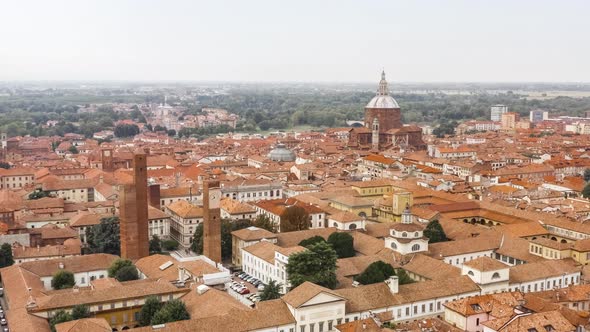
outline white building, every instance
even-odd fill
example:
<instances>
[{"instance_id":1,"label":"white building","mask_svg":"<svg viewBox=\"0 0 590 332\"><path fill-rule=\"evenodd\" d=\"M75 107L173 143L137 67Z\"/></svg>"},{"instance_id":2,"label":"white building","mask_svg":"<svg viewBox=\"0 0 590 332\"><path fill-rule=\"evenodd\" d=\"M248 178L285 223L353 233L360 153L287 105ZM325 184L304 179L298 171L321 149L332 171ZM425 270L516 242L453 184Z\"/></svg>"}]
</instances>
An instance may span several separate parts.
<instances>
[{"instance_id":1,"label":"white building","mask_svg":"<svg viewBox=\"0 0 590 332\"><path fill-rule=\"evenodd\" d=\"M385 246L403 255L428 251L428 239L423 235L424 226L413 223L413 216L410 211L408 205L402 214L402 222L393 224L390 229L390 236L385 239Z\"/></svg>"},{"instance_id":2,"label":"white building","mask_svg":"<svg viewBox=\"0 0 590 332\"><path fill-rule=\"evenodd\" d=\"M280 247L269 241L264 240L246 247L242 248L242 269L243 271L267 284L272 280L280 284L283 293L287 293L287 291L290 287L286 270L286 266L290 255L307 250L303 247L299 246L290 247L286 248Z\"/></svg>"},{"instance_id":3,"label":"white building","mask_svg":"<svg viewBox=\"0 0 590 332\"><path fill-rule=\"evenodd\" d=\"M507 113L508 111L508 107L504 105L498 104L499 105L495 105L491 106L491 118L490 116L491 121L501 121L502 114Z\"/></svg>"},{"instance_id":4,"label":"white building","mask_svg":"<svg viewBox=\"0 0 590 332\"><path fill-rule=\"evenodd\" d=\"M171 217L170 224L170 236L179 243L182 248L189 248L196 229L199 224L203 222L203 209L183 200L179 200L165 207L165 212Z\"/></svg>"},{"instance_id":5,"label":"white building","mask_svg":"<svg viewBox=\"0 0 590 332\"><path fill-rule=\"evenodd\" d=\"M281 184L270 180L260 179L240 179L229 182L223 182L221 185L222 197L232 198L233 199L242 202L248 202L268 199L281 198L283 195L283 188Z\"/></svg>"},{"instance_id":6,"label":"white building","mask_svg":"<svg viewBox=\"0 0 590 332\"><path fill-rule=\"evenodd\" d=\"M65 258L25 262L19 265L21 268L39 276L45 289L49 290L53 289L51 283L54 274L61 270L70 272L74 274L75 285L79 287L89 286L90 281L97 279L108 277L108 267L119 257L109 254L93 254L89 255L76 256Z\"/></svg>"}]
</instances>

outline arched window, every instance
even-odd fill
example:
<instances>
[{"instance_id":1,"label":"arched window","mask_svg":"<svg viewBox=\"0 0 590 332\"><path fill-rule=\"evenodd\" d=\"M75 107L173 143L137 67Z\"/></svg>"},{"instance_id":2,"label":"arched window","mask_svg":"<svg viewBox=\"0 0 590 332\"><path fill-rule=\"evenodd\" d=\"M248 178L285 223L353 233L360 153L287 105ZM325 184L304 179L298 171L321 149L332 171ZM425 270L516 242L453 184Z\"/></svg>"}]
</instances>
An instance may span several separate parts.
<instances>
[{"instance_id":1,"label":"arched window","mask_svg":"<svg viewBox=\"0 0 590 332\"><path fill-rule=\"evenodd\" d=\"M402 237L407 237L407 233L405 232L403 232L402 235Z\"/></svg>"},{"instance_id":2,"label":"arched window","mask_svg":"<svg viewBox=\"0 0 590 332\"><path fill-rule=\"evenodd\" d=\"M415 232L414 236L417 237L419 237L419 232Z\"/></svg>"},{"instance_id":3,"label":"arched window","mask_svg":"<svg viewBox=\"0 0 590 332\"><path fill-rule=\"evenodd\" d=\"M497 272L496 272L492 275L492 279L498 279L500 278L500 274Z\"/></svg>"},{"instance_id":4,"label":"arched window","mask_svg":"<svg viewBox=\"0 0 590 332\"><path fill-rule=\"evenodd\" d=\"M420 249L420 245L418 244L414 244L411 249L413 250L411 251L419 251Z\"/></svg>"},{"instance_id":5,"label":"arched window","mask_svg":"<svg viewBox=\"0 0 590 332\"><path fill-rule=\"evenodd\" d=\"M395 242L392 242L391 245L392 250L393 249L397 249L397 246Z\"/></svg>"},{"instance_id":6,"label":"arched window","mask_svg":"<svg viewBox=\"0 0 590 332\"><path fill-rule=\"evenodd\" d=\"M349 229L350 230L355 230L357 227L357 225L353 223L354 224L350 224Z\"/></svg>"},{"instance_id":7,"label":"arched window","mask_svg":"<svg viewBox=\"0 0 590 332\"><path fill-rule=\"evenodd\" d=\"M468 275L473 276L474 276L474 275L473 271L469 270L471 271L468 271Z\"/></svg>"},{"instance_id":8,"label":"arched window","mask_svg":"<svg viewBox=\"0 0 590 332\"><path fill-rule=\"evenodd\" d=\"M332 226L337 228L338 226L337 222L335 222L332 224L334 225Z\"/></svg>"},{"instance_id":9,"label":"arched window","mask_svg":"<svg viewBox=\"0 0 590 332\"><path fill-rule=\"evenodd\" d=\"M360 212L358 215L363 218L366 218L366 213L364 212Z\"/></svg>"}]
</instances>

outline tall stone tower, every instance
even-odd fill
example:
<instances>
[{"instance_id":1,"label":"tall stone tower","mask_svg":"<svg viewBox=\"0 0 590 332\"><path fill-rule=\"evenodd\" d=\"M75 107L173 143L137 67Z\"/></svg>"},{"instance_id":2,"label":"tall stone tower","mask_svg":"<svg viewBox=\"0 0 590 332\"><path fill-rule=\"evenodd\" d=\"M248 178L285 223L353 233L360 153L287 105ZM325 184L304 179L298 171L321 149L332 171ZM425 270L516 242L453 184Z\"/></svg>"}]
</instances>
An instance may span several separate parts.
<instances>
[{"instance_id":1,"label":"tall stone tower","mask_svg":"<svg viewBox=\"0 0 590 332\"><path fill-rule=\"evenodd\" d=\"M221 254L221 225L220 202L221 193L220 182L216 180L212 180L203 182L203 212L204 216L203 239L203 254L215 262L221 263L222 259Z\"/></svg>"},{"instance_id":2,"label":"tall stone tower","mask_svg":"<svg viewBox=\"0 0 590 332\"><path fill-rule=\"evenodd\" d=\"M103 148L101 151L101 159L102 169L105 171L112 171L113 169L113 149L109 147L110 148Z\"/></svg>"},{"instance_id":3,"label":"tall stone tower","mask_svg":"<svg viewBox=\"0 0 590 332\"><path fill-rule=\"evenodd\" d=\"M379 149L379 120L376 116L373 120L372 129L372 149L378 151Z\"/></svg>"},{"instance_id":4,"label":"tall stone tower","mask_svg":"<svg viewBox=\"0 0 590 332\"><path fill-rule=\"evenodd\" d=\"M125 185L120 195L120 229L121 251L121 257L133 260L148 256L149 252L148 214L147 185L147 169L146 154L140 153L134 155L133 164L134 180L133 184Z\"/></svg>"}]
</instances>

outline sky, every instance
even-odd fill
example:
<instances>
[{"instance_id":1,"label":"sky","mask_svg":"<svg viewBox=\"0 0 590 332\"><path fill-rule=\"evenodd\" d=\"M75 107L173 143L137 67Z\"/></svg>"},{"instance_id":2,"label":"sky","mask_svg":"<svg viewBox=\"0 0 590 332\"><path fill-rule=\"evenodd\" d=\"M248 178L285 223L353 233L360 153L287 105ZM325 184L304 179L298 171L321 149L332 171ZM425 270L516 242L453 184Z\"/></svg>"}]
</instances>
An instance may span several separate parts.
<instances>
[{"instance_id":1,"label":"sky","mask_svg":"<svg viewBox=\"0 0 590 332\"><path fill-rule=\"evenodd\" d=\"M0 2L0 80L108 80L141 81L377 82L383 68L391 81L412 82L590 82L590 1L496 0L484 1L398 0L294 0L189 1L175 0L20 0Z\"/></svg>"}]
</instances>

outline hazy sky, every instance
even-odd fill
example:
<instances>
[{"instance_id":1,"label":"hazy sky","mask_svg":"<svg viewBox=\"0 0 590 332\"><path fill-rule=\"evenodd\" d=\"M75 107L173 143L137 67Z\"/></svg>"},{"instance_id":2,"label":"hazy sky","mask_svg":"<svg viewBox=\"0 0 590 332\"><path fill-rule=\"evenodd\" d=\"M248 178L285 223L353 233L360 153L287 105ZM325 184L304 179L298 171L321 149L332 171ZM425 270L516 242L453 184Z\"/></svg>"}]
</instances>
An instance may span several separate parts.
<instances>
[{"instance_id":1,"label":"hazy sky","mask_svg":"<svg viewBox=\"0 0 590 332\"><path fill-rule=\"evenodd\" d=\"M342 0L333 1L307 0L176 1L76 0L67 1L51 0L10 0L0 2L0 80L187 80L258 81L378 81L381 68L385 68L390 81L590 81L590 1L538 1L503 0L429 1L407 0L402 1Z\"/></svg>"}]
</instances>

